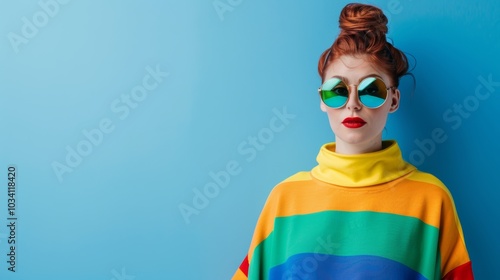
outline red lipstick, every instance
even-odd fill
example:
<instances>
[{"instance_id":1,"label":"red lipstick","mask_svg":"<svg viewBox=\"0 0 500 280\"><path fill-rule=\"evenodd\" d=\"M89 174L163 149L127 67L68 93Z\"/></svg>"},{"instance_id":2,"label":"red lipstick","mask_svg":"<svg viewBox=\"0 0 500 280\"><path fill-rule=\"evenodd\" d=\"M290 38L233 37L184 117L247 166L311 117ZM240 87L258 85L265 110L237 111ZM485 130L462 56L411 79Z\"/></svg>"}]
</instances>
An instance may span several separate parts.
<instances>
[{"instance_id":1,"label":"red lipstick","mask_svg":"<svg viewBox=\"0 0 500 280\"><path fill-rule=\"evenodd\" d=\"M356 117L348 117L343 120L342 124L348 128L359 128L365 125L366 123L362 118Z\"/></svg>"}]
</instances>

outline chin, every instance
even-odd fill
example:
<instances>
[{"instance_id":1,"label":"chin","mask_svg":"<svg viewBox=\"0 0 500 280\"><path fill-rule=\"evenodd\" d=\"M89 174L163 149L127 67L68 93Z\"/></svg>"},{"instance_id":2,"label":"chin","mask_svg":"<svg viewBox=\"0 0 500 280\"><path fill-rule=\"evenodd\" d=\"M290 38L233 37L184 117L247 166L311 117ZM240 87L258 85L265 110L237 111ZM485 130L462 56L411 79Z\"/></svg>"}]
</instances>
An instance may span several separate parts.
<instances>
[{"instance_id":1,"label":"chin","mask_svg":"<svg viewBox=\"0 0 500 280\"><path fill-rule=\"evenodd\" d=\"M354 144L359 143L365 141L369 138L366 134L358 130L359 131L353 130L355 131L345 131L345 129L340 128L342 129L334 130L333 131L336 137L336 139L340 139L342 141L346 143Z\"/></svg>"}]
</instances>

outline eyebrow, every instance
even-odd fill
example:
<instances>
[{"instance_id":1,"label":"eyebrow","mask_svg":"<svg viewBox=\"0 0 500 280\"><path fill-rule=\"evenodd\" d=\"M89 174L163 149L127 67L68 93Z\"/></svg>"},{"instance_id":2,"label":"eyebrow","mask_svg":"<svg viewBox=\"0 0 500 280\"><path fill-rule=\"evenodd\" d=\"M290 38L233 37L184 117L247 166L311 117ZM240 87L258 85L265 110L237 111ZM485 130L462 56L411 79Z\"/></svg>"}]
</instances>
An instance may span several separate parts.
<instances>
[{"instance_id":1,"label":"eyebrow","mask_svg":"<svg viewBox=\"0 0 500 280\"><path fill-rule=\"evenodd\" d=\"M358 79L358 83L362 81L364 79L370 77L376 77L382 80L384 80L380 75L373 73L371 74L370 74L363 76ZM325 81L330 79L333 78L338 78L345 82L351 83L350 82L350 80L345 77L339 75L335 75L331 77L325 80Z\"/></svg>"}]
</instances>

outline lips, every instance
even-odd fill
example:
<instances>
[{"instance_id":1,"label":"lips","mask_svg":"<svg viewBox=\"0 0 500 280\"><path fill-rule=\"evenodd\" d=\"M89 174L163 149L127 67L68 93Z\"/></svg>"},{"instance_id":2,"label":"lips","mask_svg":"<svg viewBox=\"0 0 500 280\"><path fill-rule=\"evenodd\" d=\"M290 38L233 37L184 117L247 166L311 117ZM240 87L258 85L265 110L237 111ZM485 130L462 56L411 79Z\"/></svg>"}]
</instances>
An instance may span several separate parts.
<instances>
[{"instance_id":1,"label":"lips","mask_svg":"<svg viewBox=\"0 0 500 280\"><path fill-rule=\"evenodd\" d=\"M365 125L366 123L364 120L358 117L347 117L349 118L345 118L342 123L343 125L349 128L359 128Z\"/></svg>"}]
</instances>

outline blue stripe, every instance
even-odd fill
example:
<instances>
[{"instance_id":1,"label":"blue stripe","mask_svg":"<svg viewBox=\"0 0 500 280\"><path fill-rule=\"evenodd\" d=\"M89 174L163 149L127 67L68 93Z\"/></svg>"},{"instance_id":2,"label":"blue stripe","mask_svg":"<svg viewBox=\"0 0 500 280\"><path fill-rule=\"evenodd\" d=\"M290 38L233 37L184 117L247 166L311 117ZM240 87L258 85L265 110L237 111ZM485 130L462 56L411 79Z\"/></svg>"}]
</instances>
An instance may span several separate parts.
<instances>
[{"instance_id":1,"label":"blue stripe","mask_svg":"<svg viewBox=\"0 0 500 280\"><path fill-rule=\"evenodd\" d=\"M352 256L337 256L321 254L304 253L292 256L283 264L273 267L270 271L269 279L274 280L297 280L301 279L316 280L343 279L349 280L353 279L360 280L364 279L377 280L400 280L422 280L426 279L424 276L401 263L382 257L364 255Z\"/></svg>"}]
</instances>

